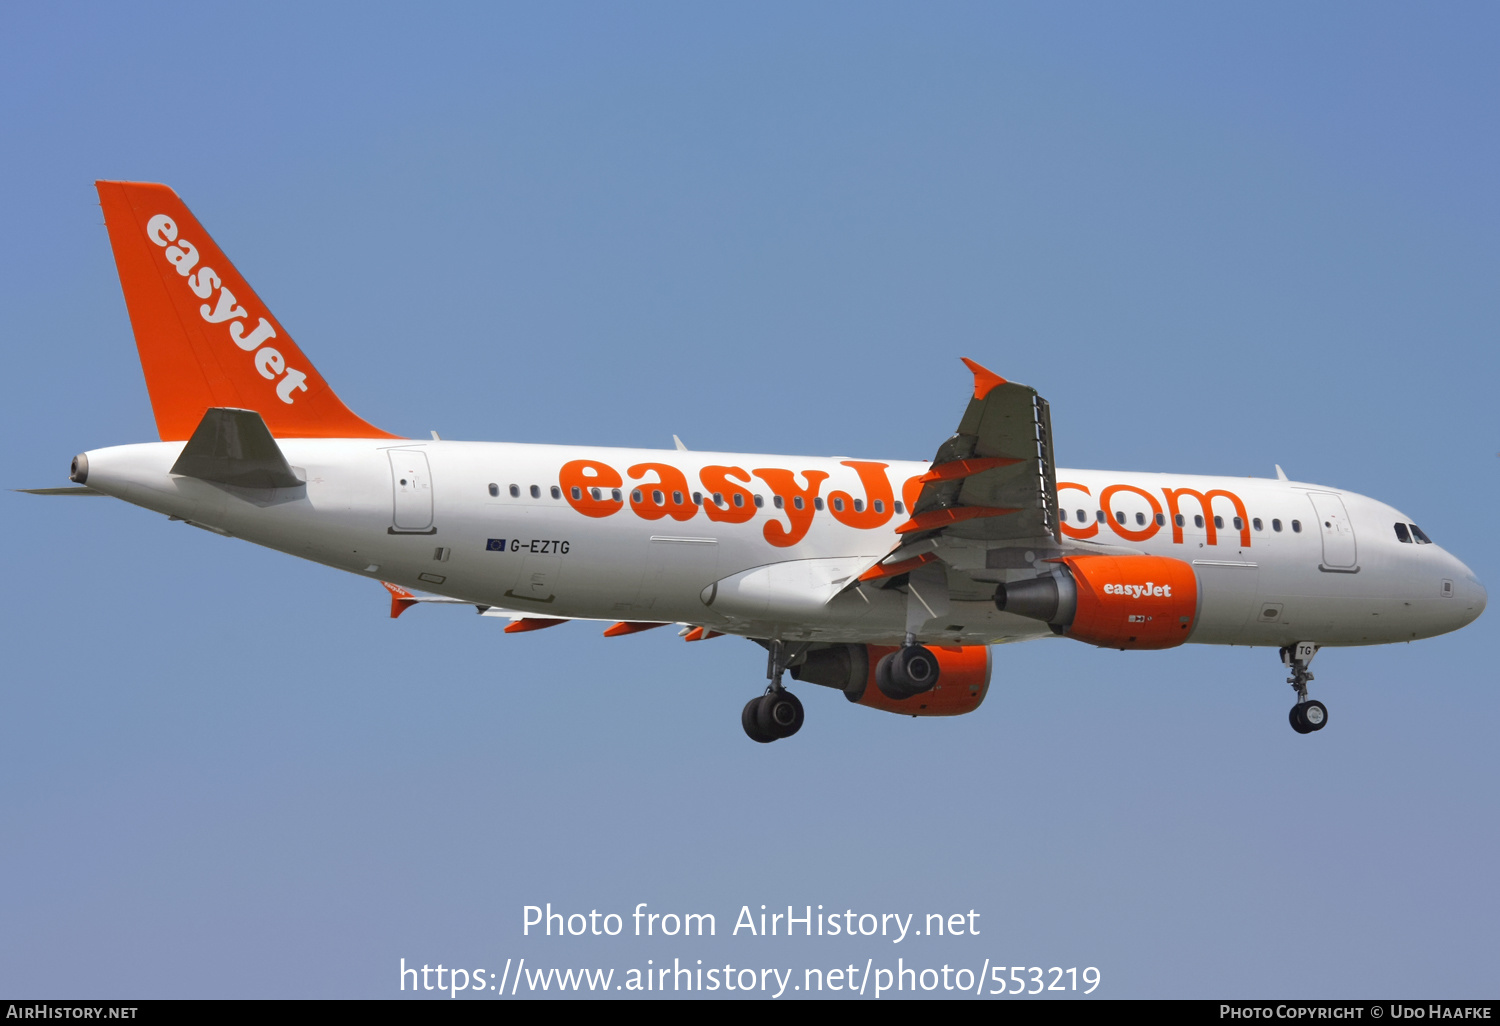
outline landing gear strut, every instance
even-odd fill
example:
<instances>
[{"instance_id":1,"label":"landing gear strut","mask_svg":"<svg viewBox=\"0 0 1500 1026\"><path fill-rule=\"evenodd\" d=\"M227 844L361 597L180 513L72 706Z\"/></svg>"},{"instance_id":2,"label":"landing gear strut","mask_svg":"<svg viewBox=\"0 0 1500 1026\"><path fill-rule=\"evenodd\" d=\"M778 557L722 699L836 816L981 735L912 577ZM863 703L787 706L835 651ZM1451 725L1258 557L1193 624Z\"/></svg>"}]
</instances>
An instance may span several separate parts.
<instances>
[{"instance_id":1,"label":"landing gear strut","mask_svg":"<svg viewBox=\"0 0 1500 1026\"><path fill-rule=\"evenodd\" d=\"M801 652L805 645L790 650L781 640L773 640L769 645L767 676L771 682L764 694L750 700L742 710L742 727L750 738L760 744L795 735L804 722L804 709L799 699L783 687L782 678L787 667Z\"/></svg>"},{"instance_id":2,"label":"landing gear strut","mask_svg":"<svg viewBox=\"0 0 1500 1026\"><path fill-rule=\"evenodd\" d=\"M1301 735L1323 729L1327 722L1328 714L1326 706L1317 700L1309 700L1307 696L1307 683L1316 678L1308 671L1308 667L1319 647L1313 642L1299 642L1292 646L1284 647L1280 650L1282 662L1292 672L1286 682L1296 690L1297 702L1289 712L1289 721L1293 729Z\"/></svg>"}]
</instances>

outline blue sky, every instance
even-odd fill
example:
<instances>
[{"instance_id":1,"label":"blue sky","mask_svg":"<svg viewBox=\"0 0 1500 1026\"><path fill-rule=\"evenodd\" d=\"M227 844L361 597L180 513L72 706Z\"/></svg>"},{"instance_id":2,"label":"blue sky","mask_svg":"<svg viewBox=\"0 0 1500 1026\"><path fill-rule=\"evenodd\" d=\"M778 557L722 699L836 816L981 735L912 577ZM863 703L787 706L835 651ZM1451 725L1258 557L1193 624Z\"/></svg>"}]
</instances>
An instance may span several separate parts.
<instances>
[{"instance_id":1,"label":"blue sky","mask_svg":"<svg viewBox=\"0 0 1500 1026\"><path fill-rule=\"evenodd\" d=\"M163 181L175 187L349 405L376 425L415 436L667 447L675 431L693 448L927 459L957 423L971 356L1048 397L1062 466L1293 477L1369 493L1402 508L1492 587L1500 577L1494 533L1500 181L1500 18L1489 5L550 5L410 6L7 5L0 14L0 310L6 324L8 488L61 484L73 453L155 434L93 187L96 177ZM1103 996L1492 996L1497 943L1494 613L1459 633L1405 647L1324 651L1314 668L1331 726L1304 738L1285 725L1290 696L1274 651L1206 648L1123 654L1052 641L995 650L995 681L983 709L958 721L902 721L804 687L809 723L795 741L756 747L739 733L738 708L761 687L762 652L735 638L685 646L665 631L606 641L585 625L517 637L461 611L421 608L392 623L373 583L184 527L119 503L6 496L1 613L9 666L0 681L0 993L46 996L392 996L399 960L500 969L506 959L627 968L674 957L800 967L874 960L1100 967ZM562 909L713 911L723 934L742 904L981 914L982 936L914 942L523 939L521 906L549 902Z\"/></svg>"}]
</instances>

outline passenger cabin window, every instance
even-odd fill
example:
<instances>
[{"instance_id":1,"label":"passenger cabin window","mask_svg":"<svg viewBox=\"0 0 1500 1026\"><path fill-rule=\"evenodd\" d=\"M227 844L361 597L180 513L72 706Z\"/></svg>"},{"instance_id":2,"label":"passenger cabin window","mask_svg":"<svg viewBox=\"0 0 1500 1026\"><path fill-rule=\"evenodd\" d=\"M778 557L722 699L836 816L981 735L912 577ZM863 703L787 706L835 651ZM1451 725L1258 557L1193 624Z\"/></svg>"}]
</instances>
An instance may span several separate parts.
<instances>
[{"instance_id":1,"label":"passenger cabin window","mask_svg":"<svg viewBox=\"0 0 1500 1026\"><path fill-rule=\"evenodd\" d=\"M716 506L723 507L725 504L722 493L716 492L712 494L712 501Z\"/></svg>"},{"instance_id":2,"label":"passenger cabin window","mask_svg":"<svg viewBox=\"0 0 1500 1026\"><path fill-rule=\"evenodd\" d=\"M762 496L757 493L754 497L754 505L758 508L763 508L764 504L764 500Z\"/></svg>"},{"instance_id":3,"label":"passenger cabin window","mask_svg":"<svg viewBox=\"0 0 1500 1026\"><path fill-rule=\"evenodd\" d=\"M590 489L590 496L596 501L602 501L602 490L596 487Z\"/></svg>"},{"instance_id":4,"label":"passenger cabin window","mask_svg":"<svg viewBox=\"0 0 1500 1026\"><path fill-rule=\"evenodd\" d=\"M1174 516L1174 522L1176 526L1180 528L1185 526L1185 519L1184 515L1179 513Z\"/></svg>"},{"instance_id":5,"label":"passenger cabin window","mask_svg":"<svg viewBox=\"0 0 1500 1026\"><path fill-rule=\"evenodd\" d=\"M1194 522L1196 528L1203 528L1205 525L1204 519L1202 515L1194 515Z\"/></svg>"},{"instance_id":6,"label":"passenger cabin window","mask_svg":"<svg viewBox=\"0 0 1500 1026\"><path fill-rule=\"evenodd\" d=\"M1156 513L1154 518L1155 522L1158 526L1165 526L1166 522L1165 514L1161 513Z\"/></svg>"},{"instance_id":7,"label":"passenger cabin window","mask_svg":"<svg viewBox=\"0 0 1500 1026\"><path fill-rule=\"evenodd\" d=\"M737 507L744 507L744 493L736 492L733 497L733 504Z\"/></svg>"},{"instance_id":8,"label":"passenger cabin window","mask_svg":"<svg viewBox=\"0 0 1500 1026\"><path fill-rule=\"evenodd\" d=\"M654 504L661 506L665 504L665 498L664 493L660 490L652 490L652 500Z\"/></svg>"},{"instance_id":9,"label":"passenger cabin window","mask_svg":"<svg viewBox=\"0 0 1500 1026\"><path fill-rule=\"evenodd\" d=\"M1263 530L1263 521L1258 517L1252 519L1252 525L1255 531L1259 532Z\"/></svg>"},{"instance_id":10,"label":"passenger cabin window","mask_svg":"<svg viewBox=\"0 0 1500 1026\"><path fill-rule=\"evenodd\" d=\"M576 486L571 486L571 496L574 501L578 501L582 499L582 492L580 487Z\"/></svg>"},{"instance_id":11,"label":"passenger cabin window","mask_svg":"<svg viewBox=\"0 0 1500 1026\"><path fill-rule=\"evenodd\" d=\"M516 484L511 484L508 489L509 493L512 498L519 498L520 494L520 487Z\"/></svg>"},{"instance_id":12,"label":"passenger cabin window","mask_svg":"<svg viewBox=\"0 0 1500 1026\"><path fill-rule=\"evenodd\" d=\"M1410 544L1411 538L1408 530L1406 524L1398 522L1394 524L1395 533L1399 542Z\"/></svg>"},{"instance_id":13,"label":"passenger cabin window","mask_svg":"<svg viewBox=\"0 0 1500 1026\"><path fill-rule=\"evenodd\" d=\"M834 510L841 512L844 510L844 503L842 498L836 498L832 500Z\"/></svg>"},{"instance_id":14,"label":"passenger cabin window","mask_svg":"<svg viewBox=\"0 0 1500 1026\"><path fill-rule=\"evenodd\" d=\"M1302 527L1300 520L1295 519L1291 521L1291 526L1294 533L1301 533Z\"/></svg>"},{"instance_id":15,"label":"passenger cabin window","mask_svg":"<svg viewBox=\"0 0 1500 1026\"><path fill-rule=\"evenodd\" d=\"M864 512L864 503L862 499L854 499L853 504L854 512L859 513Z\"/></svg>"},{"instance_id":16,"label":"passenger cabin window","mask_svg":"<svg viewBox=\"0 0 1500 1026\"><path fill-rule=\"evenodd\" d=\"M904 515L904 509L903 502L897 500L894 505L895 513L898 515Z\"/></svg>"},{"instance_id":17,"label":"passenger cabin window","mask_svg":"<svg viewBox=\"0 0 1500 1026\"><path fill-rule=\"evenodd\" d=\"M562 495L561 490L559 486L553 485L550 489L550 495L555 500L561 499ZM578 491L575 487L574 492Z\"/></svg>"},{"instance_id":18,"label":"passenger cabin window","mask_svg":"<svg viewBox=\"0 0 1500 1026\"><path fill-rule=\"evenodd\" d=\"M1117 511L1115 515L1118 523L1122 525L1126 524L1126 514L1122 511Z\"/></svg>"},{"instance_id":19,"label":"passenger cabin window","mask_svg":"<svg viewBox=\"0 0 1500 1026\"><path fill-rule=\"evenodd\" d=\"M1243 530L1243 526L1244 526L1242 518L1237 516L1233 518L1233 526L1235 530Z\"/></svg>"},{"instance_id":20,"label":"passenger cabin window","mask_svg":"<svg viewBox=\"0 0 1500 1026\"><path fill-rule=\"evenodd\" d=\"M683 505L683 495L681 491L676 491L674 490L672 494L672 501L674 505Z\"/></svg>"},{"instance_id":21,"label":"passenger cabin window","mask_svg":"<svg viewBox=\"0 0 1500 1026\"><path fill-rule=\"evenodd\" d=\"M694 505L701 506L703 497L701 492L694 491L692 494L692 501Z\"/></svg>"},{"instance_id":22,"label":"passenger cabin window","mask_svg":"<svg viewBox=\"0 0 1500 1026\"><path fill-rule=\"evenodd\" d=\"M1416 524L1408 524L1410 530L1415 540L1418 544L1432 544L1431 540Z\"/></svg>"},{"instance_id":23,"label":"passenger cabin window","mask_svg":"<svg viewBox=\"0 0 1500 1026\"><path fill-rule=\"evenodd\" d=\"M611 494L613 501L619 502L622 501L622 493L620 489L612 489Z\"/></svg>"},{"instance_id":24,"label":"passenger cabin window","mask_svg":"<svg viewBox=\"0 0 1500 1026\"><path fill-rule=\"evenodd\" d=\"M1101 509L1096 512L1096 521L1101 524L1105 522L1106 518L1104 513Z\"/></svg>"},{"instance_id":25,"label":"passenger cabin window","mask_svg":"<svg viewBox=\"0 0 1500 1026\"><path fill-rule=\"evenodd\" d=\"M1224 521L1222 516L1214 516L1213 520L1216 528L1221 530L1224 526Z\"/></svg>"},{"instance_id":26,"label":"passenger cabin window","mask_svg":"<svg viewBox=\"0 0 1500 1026\"><path fill-rule=\"evenodd\" d=\"M643 495L640 489L632 490L631 497L632 501L638 504L643 501Z\"/></svg>"},{"instance_id":27,"label":"passenger cabin window","mask_svg":"<svg viewBox=\"0 0 1500 1026\"><path fill-rule=\"evenodd\" d=\"M820 497L815 497L814 502L815 510L820 511L825 509L824 500Z\"/></svg>"},{"instance_id":28,"label":"passenger cabin window","mask_svg":"<svg viewBox=\"0 0 1500 1026\"><path fill-rule=\"evenodd\" d=\"M1087 521L1087 516L1085 510L1079 509L1075 511L1078 522L1083 523Z\"/></svg>"},{"instance_id":29,"label":"passenger cabin window","mask_svg":"<svg viewBox=\"0 0 1500 1026\"><path fill-rule=\"evenodd\" d=\"M885 512L883 500L878 499L873 501L873 509L876 514L882 514ZM780 508L781 503L777 502L777 508Z\"/></svg>"},{"instance_id":30,"label":"passenger cabin window","mask_svg":"<svg viewBox=\"0 0 1500 1026\"><path fill-rule=\"evenodd\" d=\"M534 499L540 498L541 492L539 486L533 485L529 488L530 496Z\"/></svg>"},{"instance_id":31,"label":"passenger cabin window","mask_svg":"<svg viewBox=\"0 0 1500 1026\"><path fill-rule=\"evenodd\" d=\"M495 483L489 483L488 488L489 494L493 497L498 497L499 493L499 486Z\"/></svg>"},{"instance_id":32,"label":"passenger cabin window","mask_svg":"<svg viewBox=\"0 0 1500 1026\"><path fill-rule=\"evenodd\" d=\"M776 509L784 509L784 498L779 495L773 495L773 504Z\"/></svg>"},{"instance_id":33,"label":"passenger cabin window","mask_svg":"<svg viewBox=\"0 0 1500 1026\"><path fill-rule=\"evenodd\" d=\"M803 496L797 495L793 499L794 508L798 510L804 509L805 505Z\"/></svg>"}]
</instances>

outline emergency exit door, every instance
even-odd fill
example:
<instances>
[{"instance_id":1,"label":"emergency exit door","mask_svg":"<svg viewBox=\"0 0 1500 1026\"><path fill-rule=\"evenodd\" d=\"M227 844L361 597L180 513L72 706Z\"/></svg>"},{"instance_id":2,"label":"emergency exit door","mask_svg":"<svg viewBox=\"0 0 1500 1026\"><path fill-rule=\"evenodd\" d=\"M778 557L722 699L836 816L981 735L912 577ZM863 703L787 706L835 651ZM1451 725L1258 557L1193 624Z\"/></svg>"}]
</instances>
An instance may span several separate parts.
<instances>
[{"instance_id":1,"label":"emergency exit door","mask_svg":"<svg viewBox=\"0 0 1500 1026\"><path fill-rule=\"evenodd\" d=\"M392 476L393 496L393 523L389 533L408 533L435 534L432 485L429 466L425 453L419 450L388 450Z\"/></svg>"},{"instance_id":2,"label":"emergency exit door","mask_svg":"<svg viewBox=\"0 0 1500 1026\"><path fill-rule=\"evenodd\" d=\"M1314 507L1322 540L1323 554L1322 569L1351 572L1357 570L1357 547L1353 527L1340 496L1332 493L1310 492L1309 497Z\"/></svg>"}]
</instances>

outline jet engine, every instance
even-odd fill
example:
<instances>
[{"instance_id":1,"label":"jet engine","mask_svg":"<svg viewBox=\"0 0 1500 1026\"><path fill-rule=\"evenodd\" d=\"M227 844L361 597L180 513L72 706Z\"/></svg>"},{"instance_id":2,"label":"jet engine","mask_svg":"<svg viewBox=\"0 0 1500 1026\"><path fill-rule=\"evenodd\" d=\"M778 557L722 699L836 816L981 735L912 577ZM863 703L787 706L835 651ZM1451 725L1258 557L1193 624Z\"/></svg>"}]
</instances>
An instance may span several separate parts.
<instances>
[{"instance_id":1,"label":"jet engine","mask_svg":"<svg viewBox=\"0 0 1500 1026\"><path fill-rule=\"evenodd\" d=\"M918 716L943 716L960 715L977 709L986 696L991 674L991 660L988 646L926 646L939 663L938 681L930 690L906 699L894 700L882 694L876 684L875 668L881 658L897 649L889 646L838 644L810 652L788 670L794 679L841 690L850 702L903 715Z\"/></svg>"},{"instance_id":2,"label":"jet engine","mask_svg":"<svg viewBox=\"0 0 1500 1026\"><path fill-rule=\"evenodd\" d=\"M994 601L998 610L1047 622L1056 633L1102 647L1125 649L1163 649L1183 644L1191 634L1196 620L1199 597L1196 576L1190 563L1169 557L1088 555L1060 558L1057 568L1044 576L998 585Z\"/></svg>"}]
</instances>

